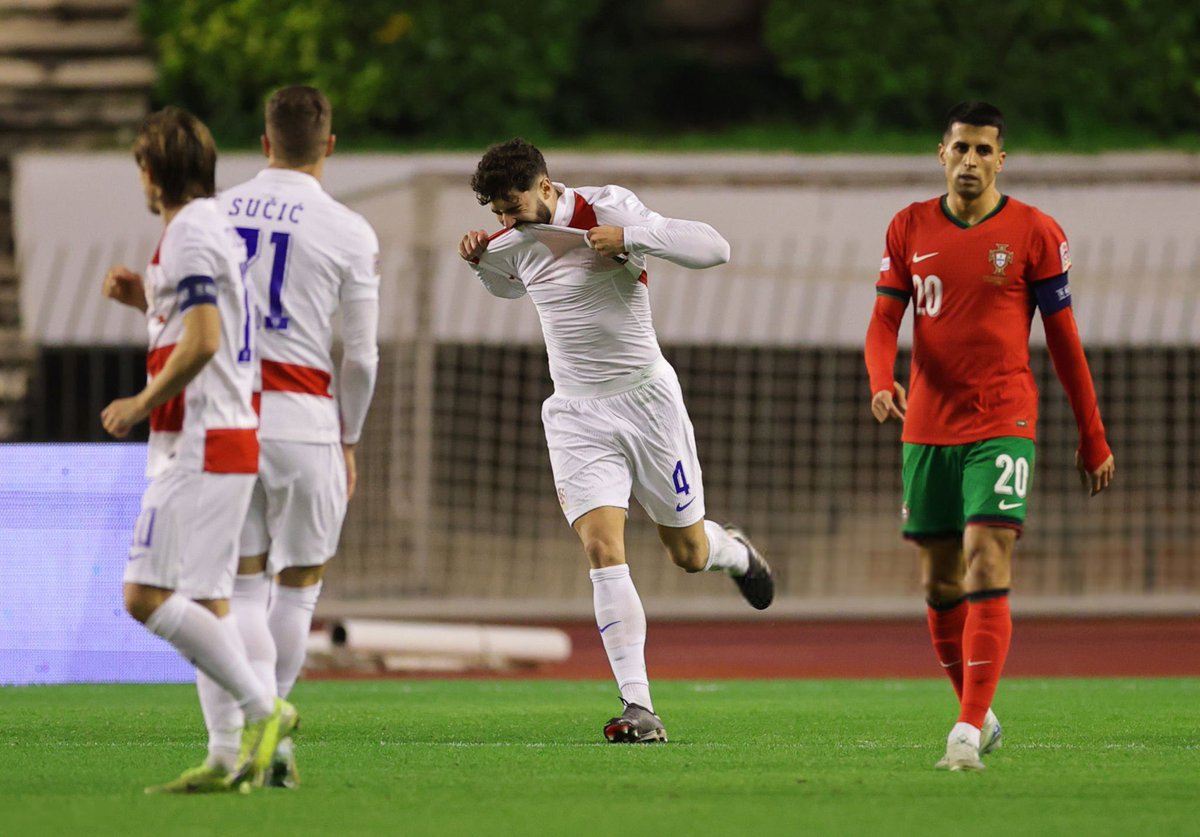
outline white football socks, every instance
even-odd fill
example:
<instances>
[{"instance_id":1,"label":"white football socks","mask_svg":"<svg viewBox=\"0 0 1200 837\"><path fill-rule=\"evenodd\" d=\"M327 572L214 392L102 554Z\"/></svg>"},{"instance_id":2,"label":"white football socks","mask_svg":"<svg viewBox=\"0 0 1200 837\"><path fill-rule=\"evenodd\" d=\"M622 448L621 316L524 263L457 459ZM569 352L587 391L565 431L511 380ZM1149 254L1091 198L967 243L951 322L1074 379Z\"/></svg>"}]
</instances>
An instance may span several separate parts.
<instances>
[{"instance_id":1,"label":"white football socks","mask_svg":"<svg viewBox=\"0 0 1200 837\"><path fill-rule=\"evenodd\" d=\"M275 584L268 619L268 624L276 649L275 676L279 697L287 698L302 669L307 653L307 645L314 611L323 583L304 587L291 587Z\"/></svg>"},{"instance_id":2,"label":"white football socks","mask_svg":"<svg viewBox=\"0 0 1200 837\"><path fill-rule=\"evenodd\" d=\"M272 714L275 697L263 687L252 670L232 622L217 617L202 606L178 594L172 594L151 615L145 625L150 631L168 641L186 658L235 697L247 720L255 721Z\"/></svg>"},{"instance_id":3,"label":"white football socks","mask_svg":"<svg viewBox=\"0 0 1200 837\"><path fill-rule=\"evenodd\" d=\"M219 767L232 772L238 760L243 722L243 714L235 699L216 682L201 671L197 671L197 689L208 735L208 756L205 764L211 767Z\"/></svg>"},{"instance_id":4,"label":"white football socks","mask_svg":"<svg viewBox=\"0 0 1200 837\"><path fill-rule=\"evenodd\" d=\"M745 545L731 537L721 525L710 520L704 520L704 529L709 545L709 555L704 571L722 570L734 576L740 576L749 572L749 555Z\"/></svg>"},{"instance_id":5,"label":"white football socks","mask_svg":"<svg viewBox=\"0 0 1200 837\"><path fill-rule=\"evenodd\" d=\"M647 628L644 609L630 575L628 565L622 565L590 570L589 574L593 584L595 613L600 634L622 697L627 703L635 703L653 712L644 654Z\"/></svg>"},{"instance_id":6,"label":"white football socks","mask_svg":"<svg viewBox=\"0 0 1200 837\"><path fill-rule=\"evenodd\" d=\"M221 620L223 629L235 629L237 638L246 650L248 661L258 680L273 696L276 690L274 642L267 625L267 610L270 592L270 579L264 574L235 576L230 617ZM197 687L209 737L208 764L231 770L236 763L244 717L235 698L202 672L198 672Z\"/></svg>"},{"instance_id":7,"label":"white football socks","mask_svg":"<svg viewBox=\"0 0 1200 837\"><path fill-rule=\"evenodd\" d=\"M271 578L265 574L236 575L231 603L231 609L251 666L259 680L274 695L276 691L276 648L268 623L268 611L271 594Z\"/></svg>"}]
</instances>

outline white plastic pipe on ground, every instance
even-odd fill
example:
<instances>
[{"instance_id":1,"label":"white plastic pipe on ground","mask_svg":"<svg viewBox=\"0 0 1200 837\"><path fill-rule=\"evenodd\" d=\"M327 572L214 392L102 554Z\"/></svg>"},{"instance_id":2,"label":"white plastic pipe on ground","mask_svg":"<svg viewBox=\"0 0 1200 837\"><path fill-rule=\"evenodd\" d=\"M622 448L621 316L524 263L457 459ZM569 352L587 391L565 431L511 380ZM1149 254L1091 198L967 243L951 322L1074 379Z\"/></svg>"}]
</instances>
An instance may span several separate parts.
<instances>
[{"instance_id":1,"label":"white plastic pipe on ground","mask_svg":"<svg viewBox=\"0 0 1200 837\"><path fill-rule=\"evenodd\" d=\"M333 623L327 633L317 632L310 637L309 653L328 654L335 648L343 648L350 652L414 660L456 660L466 664L500 667L565 661L571 654L570 638L559 629L465 624L423 623L364 619L348 619Z\"/></svg>"}]
</instances>

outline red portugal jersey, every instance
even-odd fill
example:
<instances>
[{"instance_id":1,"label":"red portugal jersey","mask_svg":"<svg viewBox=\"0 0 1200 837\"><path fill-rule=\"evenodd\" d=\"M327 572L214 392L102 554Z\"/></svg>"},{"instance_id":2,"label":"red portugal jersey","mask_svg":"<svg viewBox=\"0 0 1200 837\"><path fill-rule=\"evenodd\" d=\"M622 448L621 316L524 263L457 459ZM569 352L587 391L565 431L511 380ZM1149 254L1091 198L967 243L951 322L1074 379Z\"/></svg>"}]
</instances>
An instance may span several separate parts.
<instances>
[{"instance_id":1,"label":"red portugal jersey","mask_svg":"<svg viewBox=\"0 0 1200 837\"><path fill-rule=\"evenodd\" d=\"M951 446L1005 435L1036 439L1037 390L1029 364L1028 344L1035 300L1032 284L1067 273L1071 263L1065 234L1053 219L1036 208L1005 196L990 215L969 228L950 214L945 197L912 204L897 214L889 226L877 292L914 303L914 348L903 442Z\"/></svg>"}]
</instances>

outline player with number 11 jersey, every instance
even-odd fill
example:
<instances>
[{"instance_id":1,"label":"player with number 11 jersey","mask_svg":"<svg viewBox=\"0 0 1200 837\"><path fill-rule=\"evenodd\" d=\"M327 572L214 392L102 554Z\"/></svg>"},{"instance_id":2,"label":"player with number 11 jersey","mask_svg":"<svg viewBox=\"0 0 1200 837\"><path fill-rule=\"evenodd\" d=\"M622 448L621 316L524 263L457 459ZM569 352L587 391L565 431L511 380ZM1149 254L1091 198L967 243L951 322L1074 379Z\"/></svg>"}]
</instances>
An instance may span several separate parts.
<instances>
[{"instance_id":1,"label":"player with number 11 jersey","mask_svg":"<svg viewBox=\"0 0 1200 837\"><path fill-rule=\"evenodd\" d=\"M223 207L247 245L247 268L262 315L258 343L261 364L261 438L308 443L358 442L372 391L333 392L333 321L343 303L362 304L371 319L377 320L379 245L371 224L327 194L315 176L288 168L266 168L252 179L220 194Z\"/></svg>"},{"instance_id":2,"label":"player with number 11 jersey","mask_svg":"<svg viewBox=\"0 0 1200 837\"><path fill-rule=\"evenodd\" d=\"M379 244L371 224L324 191L320 179L335 144L330 103L318 89L294 85L275 92L267 102L263 150L269 164L257 176L220 194L221 207L247 245L247 276L262 315L258 344L261 374L259 475L241 535L239 563L232 604L252 665L279 695L288 695L302 668L312 619L327 562L334 556L356 477L356 451L373 393L378 365ZM213 693L205 703L211 750L223 747L235 708L225 694ZM283 740L273 759L268 783L290 787L299 781L290 739ZM340 314L343 352L336 376L332 352L334 319Z\"/></svg>"}]
</instances>

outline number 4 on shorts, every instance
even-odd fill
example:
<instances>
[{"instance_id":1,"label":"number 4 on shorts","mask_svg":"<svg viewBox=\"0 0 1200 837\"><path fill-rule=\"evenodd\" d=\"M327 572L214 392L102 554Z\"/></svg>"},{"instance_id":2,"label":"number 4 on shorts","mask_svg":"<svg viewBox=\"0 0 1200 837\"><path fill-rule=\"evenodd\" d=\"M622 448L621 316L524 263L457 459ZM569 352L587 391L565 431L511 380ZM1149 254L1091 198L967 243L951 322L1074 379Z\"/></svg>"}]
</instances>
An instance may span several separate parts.
<instances>
[{"instance_id":1,"label":"number 4 on shorts","mask_svg":"<svg viewBox=\"0 0 1200 837\"><path fill-rule=\"evenodd\" d=\"M681 459L677 463L674 469L673 476L674 487L677 494L687 495L690 494L690 486L687 480Z\"/></svg>"},{"instance_id":2,"label":"number 4 on shorts","mask_svg":"<svg viewBox=\"0 0 1200 837\"><path fill-rule=\"evenodd\" d=\"M676 464L673 474L673 483L676 494L686 496L690 496L690 487L683 466L681 459ZM676 508L676 512L681 512L694 502L695 498L693 497L685 503L677 503Z\"/></svg>"}]
</instances>

